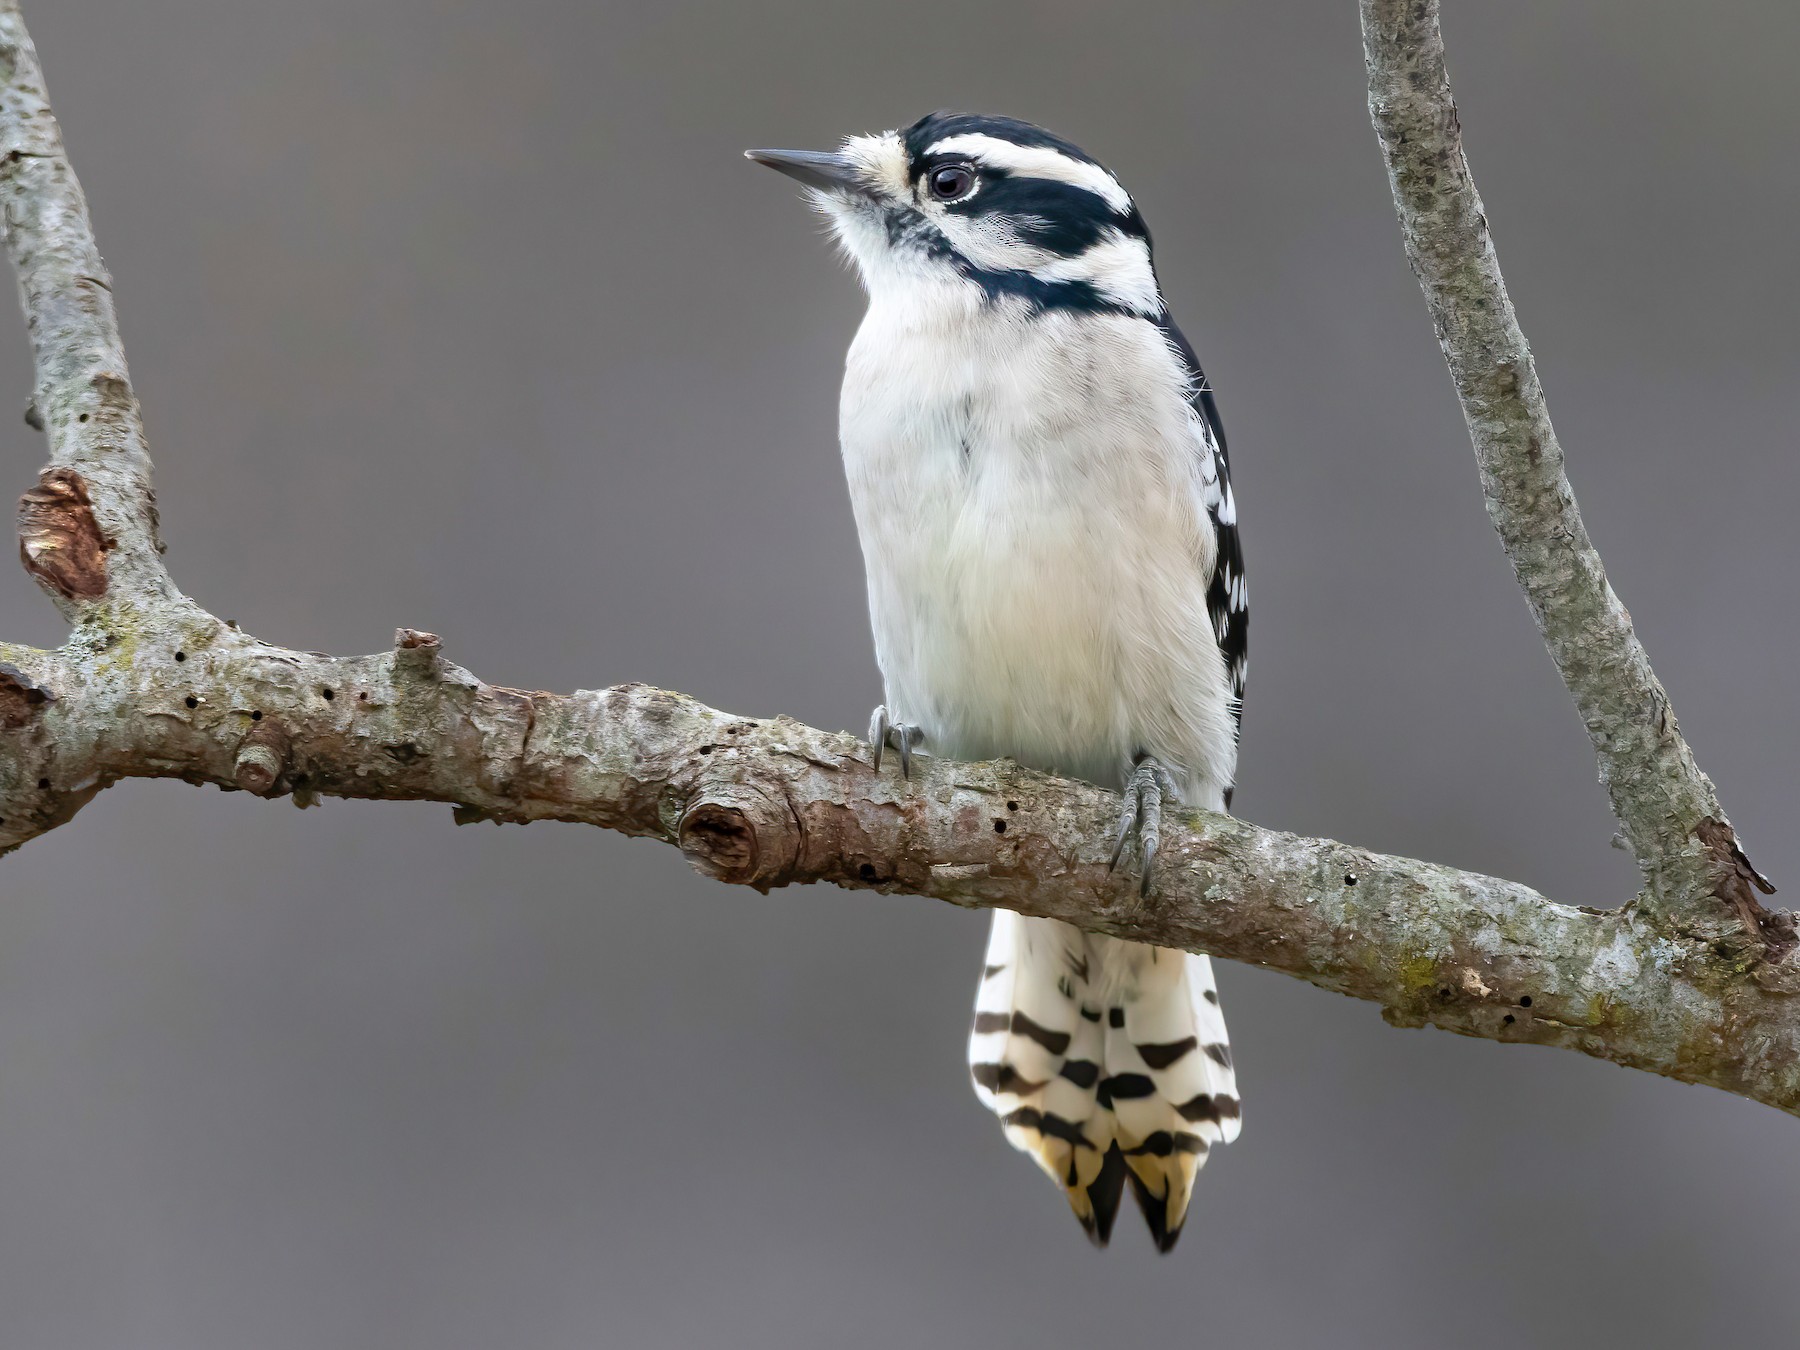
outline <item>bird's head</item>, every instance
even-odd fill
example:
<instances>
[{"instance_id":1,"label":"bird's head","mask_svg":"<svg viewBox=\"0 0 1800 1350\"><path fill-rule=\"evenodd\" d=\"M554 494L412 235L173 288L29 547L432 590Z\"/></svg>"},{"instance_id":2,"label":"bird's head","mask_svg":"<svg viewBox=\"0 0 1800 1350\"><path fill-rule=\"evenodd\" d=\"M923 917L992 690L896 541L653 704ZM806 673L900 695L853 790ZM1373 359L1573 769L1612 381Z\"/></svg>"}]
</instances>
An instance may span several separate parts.
<instances>
[{"instance_id":1,"label":"bird's head","mask_svg":"<svg viewBox=\"0 0 1800 1350\"><path fill-rule=\"evenodd\" d=\"M986 299L1045 309L1122 313L1156 319L1164 312L1153 268L1149 233L1133 201L1112 173L1074 145L1027 122L1000 117L935 112L901 131L848 138L837 151L751 150L746 156L800 181L828 218L873 296L933 283L975 288Z\"/></svg>"}]
</instances>

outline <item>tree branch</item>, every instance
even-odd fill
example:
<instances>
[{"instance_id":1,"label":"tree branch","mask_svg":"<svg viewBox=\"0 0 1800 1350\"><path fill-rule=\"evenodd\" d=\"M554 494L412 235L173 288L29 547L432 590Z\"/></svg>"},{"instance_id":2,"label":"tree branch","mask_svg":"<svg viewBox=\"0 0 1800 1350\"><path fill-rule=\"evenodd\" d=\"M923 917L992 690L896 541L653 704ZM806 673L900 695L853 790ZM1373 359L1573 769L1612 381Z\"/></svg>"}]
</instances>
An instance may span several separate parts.
<instances>
[{"instance_id":1,"label":"tree branch","mask_svg":"<svg viewBox=\"0 0 1800 1350\"><path fill-rule=\"evenodd\" d=\"M0 5L0 205L36 359L37 383L26 419L49 436L52 468L46 470L47 496L71 509L20 513L26 564L40 579L66 617L76 622L106 604L142 604L169 600L176 594L163 565L146 439L113 309L112 284L92 234L84 195L66 154L34 46L14 0ZM100 554L69 585L68 554Z\"/></svg>"},{"instance_id":2,"label":"tree branch","mask_svg":"<svg viewBox=\"0 0 1800 1350\"><path fill-rule=\"evenodd\" d=\"M1625 608L1613 590L1579 513L1532 357L1504 284L1482 204L1462 146L1458 111L1448 81L1437 0L1360 0L1371 115L1382 149L1410 263L1422 286L1464 413L1477 459L1486 506L1554 661L1588 730L1613 808L1646 882L1646 903L1678 919L1712 924L1718 919L1717 892L1723 887L1747 926L1782 944L1793 941L1792 925L1762 909L1755 893L1775 890L1743 856L1709 779L1699 770Z\"/></svg>"},{"instance_id":3,"label":"tree branch","mask_svg":"<svg viewBox=\"0 0 1800 1350\"><path fill-rule=\"evenodd\" d=\"M1641 820L1660 801L1664 826L1638 826L1647 858L1671 839L1699 869L1698 891L1678 892L1678 869L1659 863L1660 903L1603 912L1560 905L1513 883L1204 814L1165 820L1156 894L1147 902L1107 867L1116 796L1000 762L972 765L921 758L914 782L875 772L862 741L781 719L743 720L643 685L561 696L489 686L446 660L435 636L401 629L390 652L346 659L273 647L221 622L177 592L159 560L148 454L80 189L67 162L15 0L0 0L0 198L39 366L36 408L51 437L53 463L20 507L26 564L75 624L57 651L0 644L0 853L65 822L100 789L125 777L168 777L312 805L319 795L452 802L458 822L572 820L673 843L708 876L761 889L811 880L1059 918L1088 930L1262 964L1381 1006L1391 1022L1564 1048L1800 1110L1800 954L1725 922L1739 874L1728 831L1671 722L1647 740L1644 717L1667 710L1554 470L1548 507L1535 477L1554 447L1544 422L1535 460L1510 429L1508 397L1542 411L1522 341L1516 343L1519 390L1493 393L1476 434L1490 436L1497 515L1552 642L1583 653L1616 638L1635 656L1624 694L1602 688L1616 661L1568 665L1578 702L1591 697L1613 795ZM1433 247L1434 265L1500 282L1484 237L1451 207L1462 233ZM1462 308L1479 288L1442 300L1447 347L1462 351ZM1653 755L1659 788L1645 797L1630 781L1634 755ZM1371 36L1371 84L1395 81L1378 61L1405 55ZM1385 133L1398 162L1410 155L1399 120ZM1454 151L1454 111L1437 129L1441 154ZM1702 806L1725 835L1708 850ZM1563 539L1540 558L1532 530ZM1484 250L1472 265L1453 253L1473 240ZM1438 238L1421 213L1408 238ZM1633 702L1637 678L1657 697ZM1364 17L1397 9L1369 0Z\"/></svg>"},{"instance_id":4,"label":"tree branch","mask_svg":"<svg viewBox=\"0 0 1800 1350\"><path fill-rule=\"evenodd\" d=\"M1663 929L1633 907L1605 912L1562 906L1512 882L1259 828L1220 814L1165 819L1157 891L1148 903L1107 866L1118 798L1094 786L1040 775L1005 761L972 765L920 757L912 783L873 769L863 741L790 721L734 718L681 695L637 685L560 696L488 686L442 658L436 638L402 629L390 654L344 659L278 649L213 622L161 627L128 654L109 648L49 653L0 646L0 656L55 698L30 707L28 719L59 790L89 791L123 776L164 776L310 802L318 796L452 801L459 822L577 821L676 844L704 874L761 889L814 881L1058 918L1092 931L1261 964L1381 1005L1388 1020L1506 1041L1562 1046L1661 1074L1721 1087L1800 1113L1799 962L1762 960L1760 943L1729 948Z\"/></svg>"}]
</instances>

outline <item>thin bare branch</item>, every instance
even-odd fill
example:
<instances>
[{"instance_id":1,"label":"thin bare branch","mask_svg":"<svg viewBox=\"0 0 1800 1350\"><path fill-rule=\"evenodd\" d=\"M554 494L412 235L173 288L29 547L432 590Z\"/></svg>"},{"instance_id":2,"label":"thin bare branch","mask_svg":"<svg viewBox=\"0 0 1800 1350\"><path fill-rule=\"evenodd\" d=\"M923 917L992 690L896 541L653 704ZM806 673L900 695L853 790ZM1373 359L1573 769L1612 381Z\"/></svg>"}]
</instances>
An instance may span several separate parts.
<instances>
[{"instance_id":1,"label":"thin bare branch","mask_svg":"<svg viewBox=\"0 0 1800 1350\"><path fill-rule=\"evenodd\" d=\"M27 419L47 433L61 491L92 503L84 521L62 522L76 534L38 534L35 545L39 559L76 549L99 549L104 564L73 589L31 568L72 621L108 603L109 593L133 603L168 599L174 592L160 557L150 458L113 308L112 284L94 239L84 195L65 151L59 126L51 111L41 66L15 0L3 0L0 10L0 208L36 358L37 380ZM34 540L25 539L29 566Z\"/></svg>"},{"instance_id":2,"label":"thin bare branch","mask_svg":"<svg viewBox=\"0 0 1800 1350\"><path fill-rule=\"evenodd\" d=\"M1755 890L1774 890L1748 866L1708 779L1698 768L1660 683L1588 536L1568 480L1533 360L1504 285L1483 207L1463 149L1458 111L1448 81L1437 0L1360 0L1370 111L1384 156L1409 260L1423 288L1474 444L1486 506L1558 669L1586 725L1615 814L1646 881L1646 903L1680 921L1717 924L1722 891L1732 915L1781 944L1792 940L1791 927L1761 909Z\"/></svg>"}]
</instances>

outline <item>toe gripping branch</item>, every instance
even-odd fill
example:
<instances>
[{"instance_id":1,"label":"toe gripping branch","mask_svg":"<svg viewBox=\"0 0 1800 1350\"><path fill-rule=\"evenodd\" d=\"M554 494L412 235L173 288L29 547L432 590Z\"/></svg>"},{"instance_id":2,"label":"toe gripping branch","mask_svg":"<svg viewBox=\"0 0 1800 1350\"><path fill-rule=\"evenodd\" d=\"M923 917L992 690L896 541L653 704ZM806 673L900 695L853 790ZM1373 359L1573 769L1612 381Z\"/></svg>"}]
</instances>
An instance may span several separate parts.
<instances>
[{"instance_id":1,"label":"toe gripping branch","mask_svg":"<svg viewBox=\"0 0 1800 1350\"><path fill-rule=\"evenodd\" d=\"M924 742L924 733L919 727L907 724L891 722L885 705L880 705L873 711L867 740L872 750L872 765L878 772L882 765L885 750L890 747L897 750L903 778L910 779L913 749Z\"/></svg>"},{"instance_id":2,"label":"toe gripping branch","mask_svg":"<svg viewBox=\"0 0 1800 1350\"><path fill-rule=\"evenodd\" d=\"M1125 787L1117 837L1110 864L1111 870L1117 870L1133 837L1137 838L1140 863L1139 896L1147 896L1152 883L1156 856L1160 843L1160 831L1164 796L1177 797L1174 779L1153 755L1141 754Z\"/></svg>"}]
</instances>

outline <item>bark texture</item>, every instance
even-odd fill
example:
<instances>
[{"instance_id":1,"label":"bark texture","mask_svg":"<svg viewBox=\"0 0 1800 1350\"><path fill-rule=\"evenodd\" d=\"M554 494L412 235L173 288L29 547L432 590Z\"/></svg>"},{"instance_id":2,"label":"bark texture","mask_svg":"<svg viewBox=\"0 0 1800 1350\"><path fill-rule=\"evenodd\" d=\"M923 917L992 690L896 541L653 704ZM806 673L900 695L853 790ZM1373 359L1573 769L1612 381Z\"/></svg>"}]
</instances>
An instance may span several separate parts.
<instances>
[{"instance_id":1,"label":"bark texture","mask_svg":"<svg viewBox=\"0 0 1800 1350\"><path fill-rule=\"evenodd\" d=\"M1425 294L1473 442L1486 506L1550 652L1588 730L1611 803L1647 885L1645 903L1671 915L1710 924L1716 917L1712 883L1723 861L1740 874L1729 883L1735 913L1778 945L1794 941L1788 917L1765 913L1755 896L1775 889L1747 864L1708 778L1698 768L1660 683L1588 536L1568 479L1537 371L1504 284L1483 206L1464 154L1458 111L1450 89L1437 0L1361 0L1371 116L1383 153L1410 263Z\"/></svg>"},{"instance_id":2,"label":"bark texture","mask_svg":"<svg viewBox=\"0 0 1800 1350\"><path fill-rule=\"evenodd\" d=\"M1559 1046L1800 1111L1800 972L1789 916L1761 910L1749 869L1582 530L1525 346L1511 315L1458 139L1432 4L1363 0L1372 101L1408 242L1468 413L1493 517L1600 754L1603 777L1647 876L1647 895L1609 912L1559 905L1518 884L1203 814L1165 819L1158 885L1147 901L1107 866L1118 799L1099 788L996 763L970 765L919 757L912 780L875 770L862 740L790 721L735 718L677 694L637 685L565 695L492 687L447 660L437 636L401 628L390 651L347 659L271 646L206 613L176 590L161 562L148 454L101 263L15 0L0 0L0 204L38 361L31 419L49 434L52 462L20 503L21 556L74 626L56 651L0 644L0 853L66 822L100 789L125 777L169 777L311 805L320 796L445 801L458 822L576 821L673 843L706 875L760 889L812 880L1062 919L1093 931L1262 964L1381 1006L1388 1020L1500 1040Z\"/></svg>"}]
</instances>

